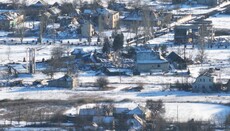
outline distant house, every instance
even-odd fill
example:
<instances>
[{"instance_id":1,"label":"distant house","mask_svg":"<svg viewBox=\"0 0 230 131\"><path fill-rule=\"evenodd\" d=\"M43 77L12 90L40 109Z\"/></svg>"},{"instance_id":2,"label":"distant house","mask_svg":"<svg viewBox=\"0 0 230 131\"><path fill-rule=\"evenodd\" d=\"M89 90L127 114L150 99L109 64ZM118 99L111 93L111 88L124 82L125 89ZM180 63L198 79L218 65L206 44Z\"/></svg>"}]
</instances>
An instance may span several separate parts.
<instances>
[{"instance_id":1,"label":"distant house","mask_svg":"<svg viewBox=\"0 0 230 131\"><path fill-rule=\"evenodd\" d=\"M95 33L95 31L92 24L88 21L86 21L82 24L81 29L81 33L83 37L88 37L86 38L92 37Z\"/></svg>"},{"instance_id":2,"label":"distant house","mask_svg":"<svg viewBox=\"0 0 230 131\"><path fill-rule=\"evenodd\" d=\"M119 22L119 12L111 10L104 8L97 8L96 10L100 18L101 16L102 18L102 20L105 28L109 28L111 29L116 28Z\"/></svg>"},{"instance_id":3,"label":"distant house","mask_svg":"<svg viewBox=\"0 0 230 131\"><path fill-rule=\"evenodd\" d=\"M138 130L139 131L144 130L144 129L146 125L146 124L145 120L144 120L137 115L134 114L132 119L128 119L127 122L127 126L128 124L130 128L129 129L130 131L134 131L133 130L135 131Z\"/></svg>"},{"instance_id":4,"label":"distant house","mask_svg":"<svg viewBox=\"0 0 230 131\"><path fill-rule=\"evenodd\" d=\"M59 8L61 7L60 3L56 2L50 7L54 7Z\"/></svg>"},{"instance_id":5,"label":"distant house","mask_svg":"<svg viewBox=\"0 0 230 131\"><path fill-rule=\"evenodd\" d=\"M187 24L185 24L179 25L174 28L175 35L174 36L174 42L177 44L182 44L191 43L195 44L199 43L199 41L201 37L202 34L204 36L202 37L207 37L209 41L213 40L214 33L213 32L213 28L212 21L203 20L201 21L197 21Z\"/></svg>"},{"instance_id":6,"label":"distant house","mask_svg":"<svg viewBox=\"0 0 230 131\"><path fill-rule=\"evenodd\" d=\"M70 24L71 24L74 18L69 16L58 16L57 18L57 22L60 23L60 27L66 27Z\"/></svg>"},{"instance_id":7,"label":"distant house","mask_svg":"<svg viewBox=\"0 0 230 131\"><path fill-rule=\"evenodd\" d=\"M192 90L195 92L212 92L214 89L215 84L215 80L213 76L208 72L203 72L205 73L200 74L196 79L194 83L192 85Z\"/></svg>"},{"instance_id":8,"label":"distant house","mask_svg":"<svg viewBox=\"0 0 230 131\"><path fill-rule=\"evenodd\" d=\"M5 13L1 13L0 16L0 30L4 30L8 31L14 28L21 23L22 23L22 22L24 19L24 15L22 15L16 12L3 12Z\"/></svg>"},{"instance_id":9,"label":"distant house","mask_svg":"<svg viewBox=\"0 0 230 131\"><path fill-rule=\"evenodd\" d=\"M58 79L48 81L48 86L53 87L57 87L68 88L73 89L71 88L76 88L77 86L77 78L73 76L67 75L64 76Z\"/></svg>"},{"instance_id":10,"label":"distant house","mask_svg":"<svg viewBox=\"0 0 230 131\"><path fill-rule=\"evenodd\" d=\"M149 119L151 116L151 111L150 110L146 108L141 106L138 106L132 110L131 110L126 114L128 115L132 115L130 116L136 115L144 119Z\"/></svg>"},{"instance_id":11,"label":"distant house","mask_svg":"<svg viewBox=\"0 0 230 131\"><path fill-rule=\"evenodd\" d=\"M35 20L39 20L39 16L47 10L49 5L48 4L48 3L42 0L39 1L38 1L35 3L30 5L25 8L26 15L31 17L31 18Z\"/></svg>"},{"instance_id":12,"label":"distant house","mask_svg":"<svg viewBox=\"0 0 230 131\"><path fill-rule=\"evenodd\" d=\"M61 11L59 8L55 7L52 7L48 9L48 11L51 15L51 18L55 20L56 21L58 17L59 15L60 17Z\"/></svg>"},{"instance_id":13,"label":"distant house","mask_svg":"<svg viewBox=\"0 0 230 131\"><path fill-rule=\"evenodd\" d=\"M126 4L124 3L114 2L110 2L108 6L108 8L116 11L120 11L118 12L125 10Z\"/></svg>"},{"instance_id":14,"label":"distant house","mask_svg":"<svg viewBox=\"0 0 230 131\"><path fill-rule=\"evenodd\" d=\"M173 65L175 69L186 69L187 67L186 61L174 52L171 52L166 58L169 62L169 63Z\"/></svg>"},{"instance_id":15,"label":"distant house","mask_svg":"<svg viewBox=\"0 0 230 131\"><path fill-rule=\"evenodd\" d=\"M210 6L216 6L224 2L226 0L197 0L197 4L202 4Z\"/></svg>"},{"instance_id":16,"label":"distant house","mask_svg":"<svg viewBox=\"0 0 230 131\"><path fill-rule=\"evenodd\" d=\"M83 116L87 117L92 116L90 117L97 116L104 116L105 114L104 110L102 108L98 107L95 107L91 108L81 108L79 111L79 116Z\"/></svg>"},{"instance_id":17,"label":"distant house","mask_svg":"<svg viewBox=\"0 0 230 131\"><path fill-rule=\"evenodd\" d=\"M145 20L149 20L149 21L152 25L153 26L160 26L161 24L161 20L159 18L159 14L156 12L148 9L144 10L140 9L133 9L135 10L131 10L129 14L123 18L123 22L128 26L132 26L134 25L138 26L143 25L147 22L149 22Z\"/></svg>"},{"instance_id":18,"label":"distant house","mask_svg":"<svg viewBox=\"0 0 230 131\"><path fill-rule=\"evenodd\" d=\"M148 72L152 73L150 72L160 71L167 72L169 69L169 65L168 61L161 57L159 53L160 52L156 52L152 50L139 50L141 51L137 51L136 54L135 69L140 72Z\"/></svg>"}]
</instances>

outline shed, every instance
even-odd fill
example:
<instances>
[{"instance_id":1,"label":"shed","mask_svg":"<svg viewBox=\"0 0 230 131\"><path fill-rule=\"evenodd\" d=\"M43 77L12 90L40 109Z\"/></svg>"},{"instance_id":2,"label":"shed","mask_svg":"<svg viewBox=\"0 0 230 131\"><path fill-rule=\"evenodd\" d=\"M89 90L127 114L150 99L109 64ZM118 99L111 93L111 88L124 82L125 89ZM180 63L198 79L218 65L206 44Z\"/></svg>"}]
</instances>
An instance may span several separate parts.
<instances>
[{"instance_id":1,"label":"shed","mask_svg":"<svg viewBox=\"0 0 230 131\"><path fill-rule=\"evenodd\" d=\"M171 52L166 58L170 63L170 64L174 64L172 65L177 69L186 69L187 67L186 61L177 54L175 52Z\"/></svg>"}]
</instances>

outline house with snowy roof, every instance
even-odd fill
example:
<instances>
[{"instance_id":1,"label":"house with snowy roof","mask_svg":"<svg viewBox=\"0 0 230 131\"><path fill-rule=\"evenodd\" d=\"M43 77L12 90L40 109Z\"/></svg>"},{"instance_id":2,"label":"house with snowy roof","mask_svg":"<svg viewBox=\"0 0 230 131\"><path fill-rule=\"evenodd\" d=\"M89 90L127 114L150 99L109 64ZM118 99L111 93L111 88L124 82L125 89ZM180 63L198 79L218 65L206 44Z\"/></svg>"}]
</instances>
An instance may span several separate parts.
<instances>
[{"instance_id":1,"label":"house with snowy roof","mask_svg":"<svg viewBox=\"0 0 230 131\"><path fill-rule=\"evenodd\" d=\"M22 23L23 19L24 19L24 15L21 14L16 12L4 12L0 14L0 30L5 30L7 31L12 29L18 25L18 24Z\"/></svg>"},{"instance_id":2,"label":"house with snowy roof","mask_svg":"<svg viewBox=\"0 0 230 131\"><path fill-rule=\"evenodd\" d=\"M122 21L128 26L132 26L134 25L139 26L144 25L147 23L145 22L150 22L153 26L157 26L161 25L161 20L159 18L159 14L155 11L148 9L142 10L144 9L135 9L131 10L128 14L128 15L125 16Z\"/></svg>"},{"instance_id":3,"label":"house with snowy roof","mask_svg":"<svg viewBox=\"0 0 230 131\"><path fill-rule=\"evenodd\" d=\"M159 72L167 72L169 69L169 62L160 55L160 53L152 50L138 50L140 51L136 51L135 68L138 72L150 72L150 73L158 71L157 72L161 71Z\"/></svg>"},{"instance_id":4,"label":"house with snowy roof","mask_svg":"<svg viewBox=\"0 0 230 131\"><path fill-rule=\"evenodd\" d=\"M139 115L134 114L132 119L128 119L127 122L128 127L129 125L129 130L132 131L137 131L138 130L139 131L144 130L144 129L146 125L146 124L145 120L144 120L138 116Z\"/></svg>"},{"instance_id":5,"label":"house with snowy roof","mask_svg":"<svg viewBox=\"0 0 230 131\"><path fill-rule=\"evenodd\" d=\"M136 115L144 119L149 119L151 116L151 111L148 109L142 106L138 105L137 107L131 110L126 114L131 116Z\"/></svg>"},{"instance_id":6,"label":"house with snowy roof","mask_svg":"<svg viewBox=\"0 0 230 131\"><path fill-rule=\"evenodd\" d=\"M37 16L39 16L43 13L48 9L49 5L48 3L42 0L38 1L37 2L30 5L25 8L25 12L27 16L29 16L33 19L37 19L38 21L39 17Z\"/></svg>"},{"instance_id":7,"label":"house with snowy roof","mask_svg":"<svg viewBox=\"0 0 230 131\"><path fill-rule=\"evenodd\" d=\"M184 59L174 52L171 52L166 58L170 63L171 64L175 67L173 68L180 69L186 69L187 67L186 61Z\"/></svg>"},{"instance_id":8,"label":"house with snowy roof","mask_svg":"<svg viewBox=\"0 0 230 131\"><path fill-rule=\"evenodd\" d=\"M70 89L78 87L77 86L77 78L74 76L66 75L62 77L61 78L48 81L48 86L51 87L55 87L68 88Z\"/></svg>"},{"instance_id":9,"label":"house with snowy roof","mask_svg":"<svg viewBox=\"0 0 230 131\"><path fill-rule=\"evenodd\" d=\"M202 73L197 77L195 81L192 85L192 90L195 92L212 92L215 88L215 80L214 76L210 75L212 74L210 73L206 71L207 72Z\"/></svg>"},{"instance_id":10,"label":"house with snowy roof","mask_svg":"<svg viewBox=\"0 0 230 131\"><path fill-rule=\"evenodd\" d=\"M119 18L119 13L118 11L114 11L106 8L104 8L100 7L102 8L97 8L96 11L98 14L98 20L100 16L101 18L99 19L102 19L103 24L105 28L109 28L111 29L116 28L119 22L120 16Z\"/></svg>"}]
</instances>

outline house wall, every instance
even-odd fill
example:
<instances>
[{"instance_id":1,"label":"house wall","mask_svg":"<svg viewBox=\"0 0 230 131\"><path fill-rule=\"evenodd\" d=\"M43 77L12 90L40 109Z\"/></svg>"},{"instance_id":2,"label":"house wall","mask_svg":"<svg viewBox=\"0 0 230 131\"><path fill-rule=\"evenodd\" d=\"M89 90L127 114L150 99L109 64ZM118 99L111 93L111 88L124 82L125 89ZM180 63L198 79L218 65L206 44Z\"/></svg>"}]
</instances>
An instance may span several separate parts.
<instances>
[{"instance_id":1,"label":"house wall","mask_svg":"<svg viewBox=\"0 0 230 131\"><path fill-rule=\"evenodd\" d=\"M75 87L77 87L77 79L76 78L72 78L72 80L56 80L50 81L48 82L48 86L53 87L58 87L67 88L71 88L71 89Z\"/></svg>"},{"instance_id":2,"label":"house wall","mask_svg":"<svg viewBox=\"0 0 230 131\"><path fill-rule=\"evenodd\" d=\"M158 63L160 64L156 63L151 63L143 64L137 63L136 65L136 69L140 72L154 72L155 69L155 71L159 70L165 72L167 72L169 69L169 63L167 62L163 63Z\"/></svg>"},{"instance_id":3,"label":"house wall","mask_svg":"<svg viewBox=\"0 0 230 131\"><path fill-rule=\"evenodd\" d=\"M24 19L24 15L20 15L14 19L6 20L0 20L0 29L3 30L7 30L7 31L15 27L19 24L22 23L23 19Z\"/></svg>"},{"instance_id":4,"label":"house wall","mask_svg":"<svg viewBox=\"0 0 230 131\"><path fill-rule=\"evenodd\" d=\"M186 69L187 67L186 63L182 63L172 62L175 68L178 69Z\"/></svg>"},{"instance_id":5,"label":"house wall","mask_svg":"<svg viewBox=\"0 0 230 131\"><path fill-rule=\"evenodd\" d=\"M89 37L93 36L94 32L93 25L87 22L83 24L81 28L81 32L83 37Z\"/></svg>"},{"instance_id":6,"label":"house wall","mask_svg":"<svg viewBox=\"0 0 230 131\"><path fill-rule=\"evenodd\" d=\"M119 12L112 14L111 17L110 24L110 28L116 28L118 24L119 18Z\"/></svg>"},{"instance_id":7,"label":"house wall","mask_svg":"<svg viewBox=\"0 0 230 131\"><path fill-rule=\"evenodd\" d=\"M198 92L210 92L214 85L214 78L212 77L204 76L200 76L200 78L199 76L193 84L192 83L193 91Z\"/></svg>"}]
</instances>

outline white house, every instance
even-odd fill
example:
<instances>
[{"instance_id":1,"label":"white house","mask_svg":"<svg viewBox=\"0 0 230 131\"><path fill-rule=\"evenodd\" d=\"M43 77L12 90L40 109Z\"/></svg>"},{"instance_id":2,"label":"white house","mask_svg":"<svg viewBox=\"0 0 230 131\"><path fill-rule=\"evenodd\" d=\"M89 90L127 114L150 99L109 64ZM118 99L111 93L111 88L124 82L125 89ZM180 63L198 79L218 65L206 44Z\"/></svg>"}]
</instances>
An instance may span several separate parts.
<instances>
[{"instance_id":1,"label":"white house","mask_svg":"<svg viewBox=\"0 0 230 131\"><path fill-rule=\"evenodd\" d=\"M140 50L142 51L137 51L136 54L136 58L135 67L137 71L142 72L153 72L160 71L167 72L169 69L169 62L160 56L159 52L156 52L152 50Z\"/></svg>"},{"instance_id":2,"label":"white house","mask_svg":"<svg viewBox=\"0 0 230 131\"><path fill-rule=\"evenodd\" d=\"M203 72L205 73L200 74L196 79L194 83L192 85L193 91L196 92L210 92L214 89L215 81L214 77L208 72Z\"/></svg>"}]
</instances>

